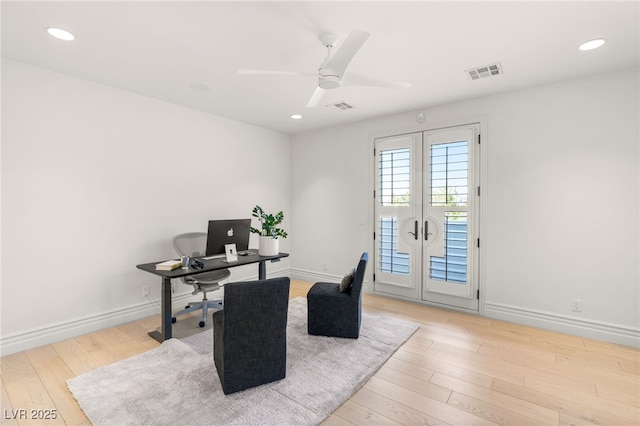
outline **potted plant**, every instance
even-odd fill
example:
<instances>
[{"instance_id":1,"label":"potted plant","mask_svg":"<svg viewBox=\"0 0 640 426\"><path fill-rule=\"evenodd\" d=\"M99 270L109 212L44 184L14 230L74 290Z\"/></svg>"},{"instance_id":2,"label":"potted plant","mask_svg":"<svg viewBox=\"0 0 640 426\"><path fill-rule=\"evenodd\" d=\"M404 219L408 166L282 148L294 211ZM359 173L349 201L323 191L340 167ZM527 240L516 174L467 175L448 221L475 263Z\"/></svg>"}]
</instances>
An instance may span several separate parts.
<instances>
[{"instance_id":1,"label":"potted plant","mask_svg":"<svg viewBox=\"0 0 640 426\"><path fill-rule=\"evenodd\" d=\"M261 207L256 205L252 212L252 216L258 218L261 224L260 228L250 227L251 232L259 235L259 254L262 256L271 256L279 254L279 238L287 238L287 233L282 229L277 226L283 221L284 217L283 210L274 215L265 213Z\"/></svg>"}]
</instances>

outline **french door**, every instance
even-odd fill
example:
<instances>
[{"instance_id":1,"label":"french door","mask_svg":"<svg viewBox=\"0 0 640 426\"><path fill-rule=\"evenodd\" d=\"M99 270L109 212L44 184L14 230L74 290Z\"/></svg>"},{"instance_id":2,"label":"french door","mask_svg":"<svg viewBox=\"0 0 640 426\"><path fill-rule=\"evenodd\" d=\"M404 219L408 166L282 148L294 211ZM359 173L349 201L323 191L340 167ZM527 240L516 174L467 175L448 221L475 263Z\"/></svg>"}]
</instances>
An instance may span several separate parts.
<instances>
[{"instance_id":1,"label":"french door","mask_svg":"<svg viewBox=\"0 0 640 426\"><path fill-rule=\"evenodd\" d=\"M374 291L474 311L478 311L478 276L479 156L477 152L479 125L462 126L375 139L376 182L375 199L375 268Z\"/></svg>"}]
</instances>

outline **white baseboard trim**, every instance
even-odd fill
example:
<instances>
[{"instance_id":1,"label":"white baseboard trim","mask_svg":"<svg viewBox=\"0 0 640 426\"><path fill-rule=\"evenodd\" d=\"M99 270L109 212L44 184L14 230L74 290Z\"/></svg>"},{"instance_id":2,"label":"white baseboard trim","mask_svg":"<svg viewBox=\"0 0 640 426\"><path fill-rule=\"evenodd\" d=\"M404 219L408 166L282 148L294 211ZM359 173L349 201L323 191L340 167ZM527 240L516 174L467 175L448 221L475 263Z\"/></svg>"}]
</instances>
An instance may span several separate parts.
<instances>
[{"instance_id":1,"label":"white baseboard trim","mask_svg":"<svg viewBox=\"0 0 640 426\"><path fill-rule=\"evenodd\" d=\"M3 336L0 340L0 354L3 356L68 339L151 316L160 314L160 300L152 300L110 311L75 319L17 333L7 336ZM186 301L192 297L190 293L173 296L172 301L173 305Z\"/></svg>"},{"instance_id":2,"label":"white baseboard trim","mask_svg":"<svg viewBox=\"0 0 640 426\"><path fill-rule=\"evenodd\" d=\"M638 348L640 344L640 329L628 326L552 313L497 303L485 302L484 313L486 317L492 318L569 334Z\"/></svg>"},{"instance_id":3,"label":"white baseboard trim","mask_svg":"<svg viewBox=\"0 0 640 426\"><path fill-rule=\"evenodd\" d=\"M102 313L0 337L0 356L6 355L57 342L151 316L160 314L160 300L153 300ZM485 302L484 316L511 322L629 346L640 347L640 329L621 325L579 318L496 303ZM287 276L312 283L319 282L340 282L342 276L295 268L285 268L268 272L268 278ZM178 306L194 297L189 293L173 295L172 302L173 306ZM371 283L364 281L364 292L372 292ZM239 279L240 280L257 280L257 274Z\"/></svg>"},{"instance_id":4,"label":"white baseboard trim","mask_svg":"<svg viewBox=\"0 0 640 426\"><path fill-rule=\"evenodd\" d=\"M312 283L321 282L340 282L343 277L325 273L314 271L296 268L291 268L289 272L292 279L296 279Z\"/></svg>"},{"instance_id":5,"label":"white baseboard trim","mask_svg":"<svg viewBox=\"0 0 640 426\"><path fill-rule=\"evenodd\" d=\"M114 310L54 324L39 328L23 331L10 335L0 337L0 356L4 356L72 338L85 334L116 326L155 315L161 315L161 304L159 299L154 299ZM184 289L179 293L172 295L172 307L184 305L187 301L197 299L187 290L188 286L180 285ZM267 278L289 276L289 268L267 272ZM237 281L258 280L257 274L239 278Z\"/></svg>"}]
</instances>

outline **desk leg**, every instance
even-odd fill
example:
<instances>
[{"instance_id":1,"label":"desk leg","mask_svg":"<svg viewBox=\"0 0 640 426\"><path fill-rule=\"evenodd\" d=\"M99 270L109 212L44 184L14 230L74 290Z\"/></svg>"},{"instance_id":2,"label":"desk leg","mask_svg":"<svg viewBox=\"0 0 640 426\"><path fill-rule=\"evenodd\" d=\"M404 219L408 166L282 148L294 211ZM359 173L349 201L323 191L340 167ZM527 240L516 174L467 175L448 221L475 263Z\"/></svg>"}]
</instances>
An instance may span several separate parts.
<instances>
[{"instance_id":1,"label":"desk leg","mask_svg":"<svg viewBox=\"0 0 640 426\"><path fill-rule=\"evenodd\" d=\"M259 280L263 280L266 279L266 262L264 261L260 261L259 264L259 273L258 278Z\"/></svg>"},{"instance_id":2,"label":"desk leg","mask_svg":"<svg viewBox=\"0 0 640 426\"><path fill-rule=\"evenodd\" d=\"M165 340L172 338L172 307L171 280L168 278L162 278L161 301L161 325L162 323L161 334L157 331L153 331L148 334L161 343Z\"/></svg>"}]
</instances>

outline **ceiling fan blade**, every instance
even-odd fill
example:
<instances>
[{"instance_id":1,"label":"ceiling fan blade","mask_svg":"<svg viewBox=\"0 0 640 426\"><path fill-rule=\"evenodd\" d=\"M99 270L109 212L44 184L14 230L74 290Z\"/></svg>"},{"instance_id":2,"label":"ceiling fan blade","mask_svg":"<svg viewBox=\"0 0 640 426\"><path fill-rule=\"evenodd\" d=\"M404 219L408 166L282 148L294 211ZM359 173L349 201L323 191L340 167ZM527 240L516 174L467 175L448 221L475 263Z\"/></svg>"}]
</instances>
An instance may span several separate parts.
<instances>
[{"instance_id":1,"label":"ceiling fan blade","mask_svg":"<svg viewBox=\"0 0 640 426\"><path fill-rule=\"evenodd\" d=\"M354 29L347 38L340 46L336 53L333 55L323 67L330 70L340 77L344 75L346 68L352 59L369 37L371 35L367 32L356 29Z\"/></svg>"},{"instance_id":2,"label":"ceiling fan blade","mask_svg":"<svg viewBox=\"0 0 640 426\"><path fill-rule=\"evenodd\" d=\"M385 88L392 89L406 89L411 87L411 83L406 82L384 81L375 79L365 76L359 74L349 73L343 78L343 85L347 86L364 86Z\"/></svg>"},{"instance_id":3,"label":"ceiling fan blade","mask_svg":"<svg viewBox=\"0 0 640 426\"><path fill-rule=\"evenodd\" d=\"M240 75L317 75L315 74L304 74L293 72L286 71L266 70L243 69L238 69L237 73Z\"/></svg>"},{"instance_id":4,"label":"ceiling fan blade","mask_svg":"<svg viewBox=\"0 0 640 426\"><path fill-rule=\"evenodd\" d=\"M307 108L312 108L317 107L319 103L325 92L325 89L319 88L321 87L316 87L316 88L307 105Z\"/></svg>"}]
</instances>

